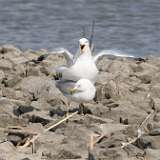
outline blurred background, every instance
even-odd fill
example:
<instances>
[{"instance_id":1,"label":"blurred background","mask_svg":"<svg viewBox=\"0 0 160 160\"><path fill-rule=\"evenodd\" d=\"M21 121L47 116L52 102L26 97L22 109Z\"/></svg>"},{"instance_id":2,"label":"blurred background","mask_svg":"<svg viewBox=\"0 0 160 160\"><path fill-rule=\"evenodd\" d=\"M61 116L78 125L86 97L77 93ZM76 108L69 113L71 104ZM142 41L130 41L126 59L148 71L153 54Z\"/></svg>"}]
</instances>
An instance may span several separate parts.
<instances>
[{"instance_id":1,"label":"blurred background","mask_svg":"<svg viewBox=\"0 0 160 160\"><path fill-rule=\"evenodd\" d=\"M13 44L22 49L30 48L35 50L43 48L50 50L61 47L67 48L69 50L73 53L77 50L79 38L83 36L84 29L87 37L89 37L92 21L96 20L94 37L95 49L95 53L103 49L115 49L120 50L126 53L138 56L144 56L149 54L160 55L160 0L0 0L0 44Z\"/></svg>"}]
</instances>

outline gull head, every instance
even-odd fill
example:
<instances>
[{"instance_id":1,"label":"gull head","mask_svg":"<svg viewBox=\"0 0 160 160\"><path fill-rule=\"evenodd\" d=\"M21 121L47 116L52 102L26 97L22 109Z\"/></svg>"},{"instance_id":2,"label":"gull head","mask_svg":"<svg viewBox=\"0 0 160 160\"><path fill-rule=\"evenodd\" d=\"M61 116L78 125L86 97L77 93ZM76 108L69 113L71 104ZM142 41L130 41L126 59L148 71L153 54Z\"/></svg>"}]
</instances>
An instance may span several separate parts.
<instances>
[{"instance_id":1,"label":"gull head","mask_svg":"<svg viewBox=\"0 0 160 160\"><path fill-rule=\"evenodd\" d=\"M90 92L95 93L96 90L94 86L90 80L86 79L80 79L80 80L76 82L73 88L72 88L70 93L73 94L82 92L86 92L86 91Z\"/></svg>"},{"instance_id":2,"label":"gull head","mask_svg":"<svg viewBox=\"0 0 160 160\"><path fill-rule=\"evenodd\" d=\"M85 38L81 38L79 41L80 48L80 52L83 53L86 51L87 48L88 50L89 46L89 40Z\"/></svg>"}]
</instances>

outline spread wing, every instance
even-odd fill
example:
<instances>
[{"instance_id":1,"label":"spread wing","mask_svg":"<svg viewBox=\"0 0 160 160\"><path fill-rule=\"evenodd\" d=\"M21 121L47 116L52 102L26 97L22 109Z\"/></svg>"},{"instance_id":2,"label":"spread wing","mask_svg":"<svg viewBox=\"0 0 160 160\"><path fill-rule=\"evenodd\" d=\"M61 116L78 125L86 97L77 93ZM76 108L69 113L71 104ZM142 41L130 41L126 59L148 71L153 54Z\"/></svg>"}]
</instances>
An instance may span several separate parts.
<instances>
[{"instance_id":1,"label":"spread wing","mask_svg":"<svg viewBox=\"0 0 160 160\"><path fill-rule=\"evenodd\" d=\"M97 62L98 60L99 59L103 57L104 56L110 56L123 57L136 58L132 55L126 54L119 52L121 51L109 50L104 50L98 53L98 54L94 56L94 61Z\"/></svg>"},{"instance_id":2,"label":"spread wing","mask_svg":"<svg viewBox=\"0 0 160 160\"><path fill-rule=\"evenodd\" d=\"M73 63L73 57L74 57L72 53L70 53L67 49L61 48L59 49L58 49L54 51L50 52L50 54L60 54L64 55L65 58L67 62L67 66L71 66Z\"/></svg>"}]
</instances>

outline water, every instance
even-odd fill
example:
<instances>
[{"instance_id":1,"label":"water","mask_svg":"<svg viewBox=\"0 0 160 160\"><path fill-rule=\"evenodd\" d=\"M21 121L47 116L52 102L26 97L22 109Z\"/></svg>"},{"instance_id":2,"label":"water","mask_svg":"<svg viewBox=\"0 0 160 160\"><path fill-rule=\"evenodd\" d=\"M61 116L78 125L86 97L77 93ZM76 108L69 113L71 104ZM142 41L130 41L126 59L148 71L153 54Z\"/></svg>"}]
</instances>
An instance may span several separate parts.
<instances>
[{"instance_id":1,"label":"water","mask_svg":"<svg viewBox=\"0 0 160 160\"><path fill-rule=\"evenodd\" d=\"M103 49L117 49L129 54L132 54L142 56L150 54L160 55L160 0L33 0L0 0L0 44L8 43L13 44L23 49L31 48L32 49L39 49L44 48L50 50L59 47L65 47L74 53L78 46L78 40L82 36L82 32L85 28L88 37L93 18L96 21L94 42L97 52Z\"/></svg>"}]
</instances>

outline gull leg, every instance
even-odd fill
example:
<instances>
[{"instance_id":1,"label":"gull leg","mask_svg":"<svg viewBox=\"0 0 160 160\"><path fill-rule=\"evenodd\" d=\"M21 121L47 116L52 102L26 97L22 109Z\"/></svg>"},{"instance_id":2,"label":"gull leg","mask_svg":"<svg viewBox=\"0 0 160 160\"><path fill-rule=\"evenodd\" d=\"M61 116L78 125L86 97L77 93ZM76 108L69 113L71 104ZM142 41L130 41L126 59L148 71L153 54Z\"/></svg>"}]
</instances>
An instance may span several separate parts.
<instances>
[{"instance_id":1,"label":"gull leg","mask_svg":"<svg viewBox=\"0 0 160 160\"><path fill-rule=\"evenodd\" d=\"M66 117L70 116L69 115L69 110L71 102L69 100L66 105L67 106L67 110L65 116ZM68 119L66 122L68 123Z\"/></svg>"},{"instance_id":2,"label":"gull leg","mask_svg":"<svg viewBox=\"0 0 160 160\"><path fill-rule=\"evenodd\" d=\"M69 100L67 103L67 109L66 116L70 115L69 114L69 110L71 102Z\"/></svg>"},{"instance_id":3,"label":"gull leg","mask_svg":"<svg viewBox=\"0 0 160 160\"><path fill-rule=\"evenodd\" d=\"M84 105L85 104L81 103L79 105L79 113L82 115L84 115L84 109L85 111L84 106Z\"/></svg>"}]
</instances>

